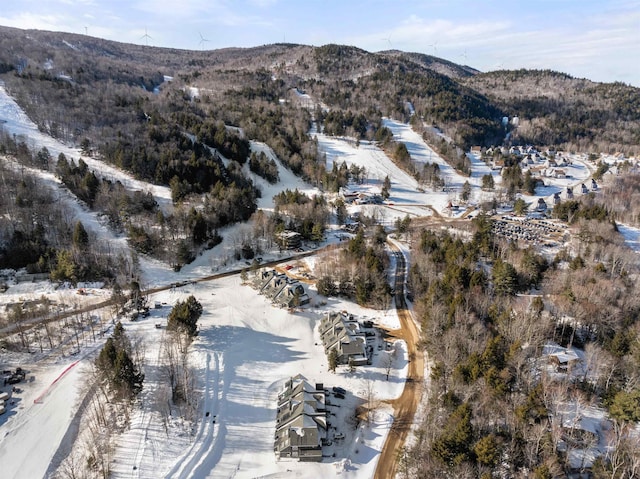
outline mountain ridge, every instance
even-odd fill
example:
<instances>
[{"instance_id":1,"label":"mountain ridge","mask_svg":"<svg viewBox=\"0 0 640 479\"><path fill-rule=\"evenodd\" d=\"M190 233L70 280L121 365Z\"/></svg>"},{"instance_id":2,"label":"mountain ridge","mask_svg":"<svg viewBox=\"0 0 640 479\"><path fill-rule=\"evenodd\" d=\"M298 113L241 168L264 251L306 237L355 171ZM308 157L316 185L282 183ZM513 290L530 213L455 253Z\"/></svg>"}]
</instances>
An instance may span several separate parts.
<instances>
[{"instance_id":1,"label":"mountain ridge","mask_svg":"<svg viewBox=\"0 0 640 479\"><path fill-rule=\"evenodd\" d=\"M146 103L150 98L141 98L136 89L141 86L150 93L164 85L166 77L172 77L174 94L191 88L202 89L210 99L219 99L244 89L255 101L273 102L286 97L286 89L297 88L308 92L330 109L363 114L370 125L375 125L383 115L409 122L412 118L405 105L410 102L424 126L436 125L464 149L476 144L487 146L503 142L506 133L501 123L503 116L519 116L521 125L508 136L510 143L529 143L592 151L620 150L630 154L637 153L640 140L640 89L621 83L600 83L549 70L504 70L484 72L427 54L394 50L371 52L352 46L330 44L317 47L288 43L277 43L251 47L230 47L214 50L189 50L122 43L79 34L0 27L0 77L17 100L39 126L56 136L49 123L30 101L49 108L65 110L68 116L83 104L91 103L90 90L100 91L104 98L111 97L110 84L130 89L117 95L135 97L130 103ZM77 142L97 125L79 111L80 125L66 125L66 130L72 131L65 140ZM60 104L48 86L43 86L46 81L66 84L76 104L72 109Z\"/></svg>"}]
</instances>

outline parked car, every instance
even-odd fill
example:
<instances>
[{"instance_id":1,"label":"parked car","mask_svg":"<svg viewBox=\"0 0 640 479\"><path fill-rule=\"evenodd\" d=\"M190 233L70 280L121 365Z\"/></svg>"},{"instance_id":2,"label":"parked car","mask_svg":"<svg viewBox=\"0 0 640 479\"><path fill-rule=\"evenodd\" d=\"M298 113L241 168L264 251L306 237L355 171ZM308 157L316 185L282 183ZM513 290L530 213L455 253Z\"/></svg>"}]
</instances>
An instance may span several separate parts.
<instances>
[{"instance_id":1,"label":"parked car","mask_svg":"<svg viewBox=\"0 0 640 479\"><path fill-rule=\"evenodd\" d=\"M332 389L334 393L346 394L346 390L343 388L336 386L335 385Z\"/></svg>"}]
</instances>

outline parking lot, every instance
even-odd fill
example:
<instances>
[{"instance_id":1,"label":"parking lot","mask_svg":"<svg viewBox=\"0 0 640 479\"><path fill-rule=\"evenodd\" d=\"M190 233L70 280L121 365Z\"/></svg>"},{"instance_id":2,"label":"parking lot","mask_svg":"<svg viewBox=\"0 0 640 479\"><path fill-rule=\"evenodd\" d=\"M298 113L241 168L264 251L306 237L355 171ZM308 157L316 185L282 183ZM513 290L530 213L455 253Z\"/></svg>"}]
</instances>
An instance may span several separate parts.
<instances>
[{"instance_id":1,"label":"parking lot","mask_svg":"<svg viewBox=\"0 0 640 479\"><path fill-rule=\"evenodd\" d=\"M565 225L548 220L532 218L521 218L510 216L502 216L494 219L492 226L492 231L496 236L505 238L511 241L539 244L561 241L567 232L567 228Z\"/></svg>"}]
</instances>

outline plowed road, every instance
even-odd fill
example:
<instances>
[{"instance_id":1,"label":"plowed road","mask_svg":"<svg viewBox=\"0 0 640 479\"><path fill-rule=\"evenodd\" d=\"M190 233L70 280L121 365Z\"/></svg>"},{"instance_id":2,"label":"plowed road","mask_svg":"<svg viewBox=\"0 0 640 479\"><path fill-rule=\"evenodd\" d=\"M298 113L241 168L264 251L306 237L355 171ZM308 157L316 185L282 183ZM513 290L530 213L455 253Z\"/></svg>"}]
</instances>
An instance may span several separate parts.
<instances>
[{"instance_id":1,"label":"plowed road","mask_svg":"<svg viewBox=\"0 0 640 479\"><path fill-rule=\"evenodd\" d=\"M391 244L397 262L395 282L396 299L396 306L401 326L399 330L390 331L389 336L406 340L410 360L404 389L400 397L389 402L394 408L394 420L380 456L375 473L374 478L379 479L389 479L394 477L398 468L399 454L403 447L414 420L415 413L418 407L421 396L424 377L424 354L418 347L420 336L418 328L406 303L404 293L406 263L403 254Z\"/></svg>"}]
</instances>

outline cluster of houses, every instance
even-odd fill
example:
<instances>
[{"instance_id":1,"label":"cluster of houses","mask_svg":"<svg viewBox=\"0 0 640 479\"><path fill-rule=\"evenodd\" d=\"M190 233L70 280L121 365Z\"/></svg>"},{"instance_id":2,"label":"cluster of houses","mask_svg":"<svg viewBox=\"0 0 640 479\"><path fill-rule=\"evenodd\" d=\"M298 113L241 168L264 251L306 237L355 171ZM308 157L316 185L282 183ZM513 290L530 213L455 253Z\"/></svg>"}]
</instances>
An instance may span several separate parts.
<instances>
[{"instance_id":1,"label":"cluster of houses","mask_svg":"<svg viewBox=\"0 0 640 479\"><path fill-rule=\"evenodd\" d=\"M367 332L364 331L359 322L355 320L353 316L344 311L342 312L329 312L321 320L319 326L319 332L325 352L328 357L332 350L336 350L338 364L347 364L355 366L369 364L371 364L371 358L373 354L373 346L367 345Z\"/></svg>"},{"instance_id":2,"label":"cluster of houses","mask_svg":"<svg viewBox=\"0 0 640 479\"><path fill-rule=\"evenodd\" d=\"M288 277L286 274L280 273L273 269L268 270L264 269L257 272L256 276L252 279L252 285L259 293L268 297L274 305L285 308L293 308L298 306L302 306L309 303L310 299L303 284L297 280Z\"/></svg>"},{"instance_id":3,"label":"cluster of houses","mask_svg":"<svg viewBox=\"0 0 640 479\"><path fill-rule=\"evenodd\" d=\"M483 153L481 147L475 146L471 148L471 154L477 157L483 157L492 169L500 171L505 165L504 157L509 156L518 158L520 168L524 171L530 170L533 175L538 177L559 178L566 178L567 174L564 168L571 165L571 161L560 153L552 149L548 149L544 152L540 152L534 146L513 146L509 148L504 147L498 148L489 148Z\"/></svg>"},{"instance_id":4,"label":"cluster of houses","mask_svg":"<svg viewBox=\"0 0 640 479\"><path fill-rule=\"evenodd\" d=\"M298 375L286 381L283 391L278 395L275 433L274 438L274 451L277 458L296 458L302 461L322 461L322 445L326 442L328 426L327 419L326 394L322 384L311 385L302 375Z\"/></svg>"},{"instance_id":5,"label":"cluster of houses","mask_svg":"<svg viewBox=\"0 0 640 479\"><path fill-rule=\"evenodd\" d=\"M583 182L581 185L581 194L586 194L592 191L598 191L598 186L597 182L593 179L591 179L591 186L590 190ZM543 198L539 198L535 207L536 211L542 213L547 211L548 207L547 203ZM561 192L557 192L553 194L553 204L555 205L560 204L562 200L561 196ZM573 187L567 187L565 193L567 201L568 200L574 199Z\"/></svg>"}]
</instances>

